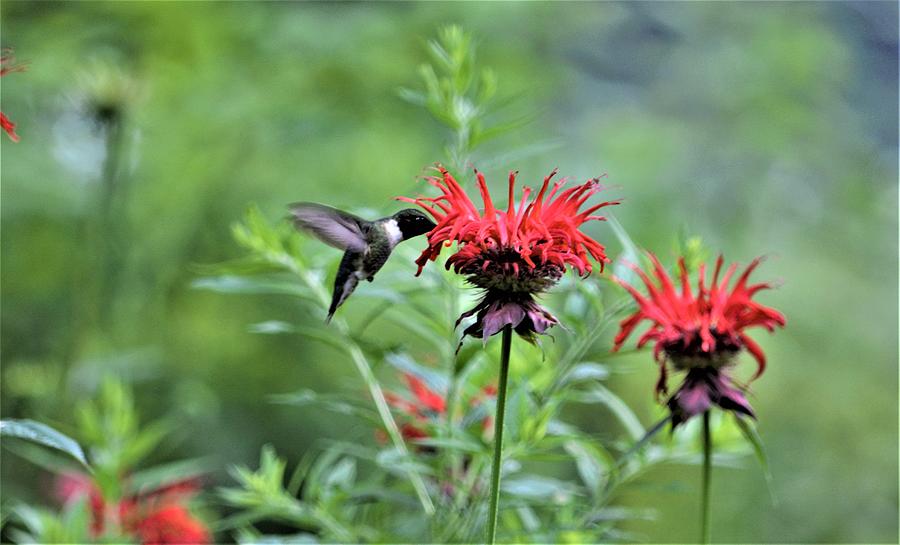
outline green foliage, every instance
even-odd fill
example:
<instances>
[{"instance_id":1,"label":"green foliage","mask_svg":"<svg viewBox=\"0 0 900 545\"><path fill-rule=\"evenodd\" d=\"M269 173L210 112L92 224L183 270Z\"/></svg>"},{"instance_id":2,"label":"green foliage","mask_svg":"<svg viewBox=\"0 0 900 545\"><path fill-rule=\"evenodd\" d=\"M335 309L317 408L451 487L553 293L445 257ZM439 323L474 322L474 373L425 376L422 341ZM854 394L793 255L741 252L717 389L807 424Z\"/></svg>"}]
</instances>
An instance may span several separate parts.
<instances>
[{"instance_id":1,"label":"green foliage","mask_svg":"<svg viewBox=\"0 0 900 545\"><path fill-rule=\"evenodd\" d=\"M480 425L494 408L479 397L480 386L491 382L494 355L469 346L456 355L457 338L449 333L450 320L434 314L434 308L460 308L464 303L450 274L433 267L422 279L429 289L409 290L403 278L380 276L374 294L362 288L357 296L386 300L391 306L364 320L357 330L339 318L332 328L279 321L275 332L317 339L352 359L354 353L365 361L416 377L448 401L447 412L414 422L427 436L412 440L403 452L390 444L375 448L337 444L326 448L315 461L301 463L288 486L284 484L286 463L269 446L263 449L258 471L242 468L233 471L239 487L222 490L223 500L240 511L225 524L241 539L277 539L257 532L252 524L273 519L321 540L360 540L380 536L392 539L468 541L480 536L491 457L490 439ZM697 441L669 439L664 445L643 445L639 456L617 461L615 452L627 450L647 432L635 412L603 383L610 378L606 346L596 342L598 334L617 321L624 299L603 304L606 294L598 278L560 284L558 298L577 311L566 314L566 327L551 345L538 349L519 347L512 359L517 370L509 398L501 518L502 535L519 540L602 540L616 538L621 521L646 514L622 509L614 504L621 489L656 465L672 462L697 463ZM294 298L323 315L328 301L324 270L311 265L307 245L288 226L270 226L253 207L233 231L238 242L249 252L243 259L221 265L222 276L208 276L195 281L194 287L228 293L271 293ZM320 394L307 389L273 397L273 401L301 407L314 405L385 430L385 421L354 394ZM621 440L603 441L587 435L560 418L571 403L589 405L616 418L624 435ZM410 335L403 345L385 344L364 332L371 324L400 318ZM429 500L437 506L435 516L424 525L412 507L416 501L406 484L410 475L423 476ZM726 463L742 450L738 443L723 441L719 463ZM252 331L270 335L271 327L255 327ZM550 474L571 475L566 480L543 473L551 467ZM381 392L380 378L369 376ZM429 366L420 363L422 356L433 360ZM404 527L406 534L391 533Z\"/></svg>"},{"instance_id":2,"label":"green foliage","mask_svg":"<svg viewBox=\"0 0 900 545\"><path fill-rule=\"evenodd\" d=\"M241 509L241 513L226 522L226 526L241 525L245 536L254 531L247 524L260 520L278 520L305 530L304 535L322 542L362 542L371 540L377 536L372 530L362 525L356 520L359 509L356 485L356 464L353 459L339 456L335 451L321 456L315 461L299 465L289 483L285 485L285 462L277 457L273 449L268 445L262 448L259 470L253 471L245 467L234 468L232 473L241 488L225 488L220 491L222 497L227 504Z\"/></svg>"},{"instance_id":3,"label":"green foliage","mask_svg":"<svg viewBox=\"0 0 900 545\"><path fill-rule=\"evenodd\" d=\"M257 208L252 208L247 212L244 222L235 224L232 229L235 240L249 251L249 256L241 261L223 266L220 270L227 271L234 270L264 274L253 278L256 286L253 291L265 290L257 280L262 278L262 285L272 285L271 278L267 279L264 272L291 273L299 282L297 296L319 307L324 315L330 302L328 290L321 270L310 266L301 258L299 236L283 223L276 227L269 226ZM298 327L296 331L321 341L345 353L350 357L369 390L379 416L400 458L408 456L407 448L401 437L399 429L390 412L382 389L373 373L371 363L357 340L350 338L341 339L331 333ZM425 512L430 515L435 508L425 488L425 484L415 467L407 465L407 476ZM222 277L211 279L203 279L194 287L222 286ZM333 321L337 332L349 338L348 326L339 318ZM254 285L253 281L244 285Z\"/></svg>"},{"instance_id":4,"label":"green foliage","mask_svg":"<svg viewBox=\"0 0 900 545\"><path fill-rule=\"evenodd\" d=\"M89 532L90 511L86 497L67 505L60 514L46 509L37 508L22 504L14 508L14 514L17 519L22 522L24 529L15 528L10 531L10 535L15 542L23 544L56 543L87 543L93 541Z\"/></svg>"},{"instance_id":5,"label":"green foliage","mask_svg":"<svg viewBox=\"0 0 900 545\"><path fill-rule=\"evenodd\" d=\"M475 41L471 34L455 24L438 29L438 39L428 41L427 50L431 63L419 66L419 73L424 89L419 91L404 88L400 89L400 95L409 102L424 107L439 122L451 131L452 136L445 150L449 157L450 164L461 176L468 168L472 154L479 145L523 125L529 118L522 116L504 122L490 121L495 115L498 81L494 71L489 68L479 68L476 59Z\"/></svg>"},{"instance_id":6,"label":"green foliage","mask_svg":"<svg viewBox=\"0 0 900 545\"><path fill-rule=\"evenodd\" d=\"M42 445L66 453L88 468L88 463L80 446L75 440L44 424L30 420L6 420L0 421L0 436L4 437L21 439Z\"/></svg>"},{"instance_id":7,"label":"green foliage","mask_svg":"<svg viewBox=\"0 0 900 545\"><path fill-rule=\"evenodd\" d=\"M262 262L257 295L240 291L248 271L231 271L218 287L232 297L189 288L192 263L221 261L236 254L227 227L250 202L258 202L264 218L280 218L288 201L314 199L368 214L393 212L389 197L422 190L413 177L438 158L456 172L474 162L493 185L509 168L522 168L522 180L536 180L554 166L580 179L608 170L610 186L625 201L615 215L631 236L670 265L700 234L710 259L720 252L743 263L760 254L776 255L759 272L759 280L784 280L784 288L762 296L788 316L790 327L780 336L755 335L771 361L766 375L751 385L780 506L771 505L758 471L716 471L717 539L738 543L768 540L879 543L897 541L896 238L896 77L896 36L897 4L889 2L740 4L528 3L447 3L428 6L352 3L62 3L36 8L27 2L1 2L3 47L13 47L29 71L3 77L3 109L18 125L21 143L2 142L2 415L44 422L81 441L73 415L76 401L94 396L101 376L111 372L132 383L143 419L176 418L179 441L167 441L141 464L215 454L216 463L249 463L269 441L287 461L332 447L327 437L368 449L382 418L353 369L346 339L352 337L386 389L402 390L382 349L452 374L451 384L470 395L493 374L497 349L467 342L455 360L445 356L454 318L471 303L471 294L449 290L437 306L431 290L455 279L428 271L413 281L411 261L418 251L401 248L374 284L362 286L342 311L350 333L322 327L321 301L295 274ZM540 437L568 424L619 459L635 445L608 403L580 403L570 389L590 390L591 381L568 379L556 365L600 364L609 372L600 382L647 424L662 418L651 397L656 370L645 353L605 353L623 308L605 273L586 283L566 277L545 303L571 331L545 342L545 359L515 347L513 377L529 383L521 411L567 397L555 422L527 424L524 436ZM629 471L683 448L682 462L695 463L697 436L691 425L672 438L665 429L621 464L614 504L595 519L611 526L610 541L686 542L695 538L695 468L657 462L626 480ZM477 120L483 131L509 120L505 97L520 92L535 124L457 154L458 133L425 109L410 108L392 92L402 83L425 99L427 84L411 67L428 61L439 83L451 76L421 43L449 21L458 21L478 42L466 98L486 114ZM84 471L71 455L4 436L3 494L38 504L46 500L42 469ZM124 109L118 167L106 160L109 143L90 120L105 95ZM451 399L456 420L470 419L467 439L434 438L476 452L483 444L477 420L493 406L472 407ZM298 254L327 288L338 253L301 240ZM735 423L714 421L717 451L749 446ZM523 506L502 513L537 541L542 520ZM615 274L624 253L607 223L587 230L609 248ZM395 452L380 470L373 453L343 446L359 461L357 475L394 469ZM577 479L573 464L534 462L536 474L563 481ZM120 174L114 205L103 214L104 170ZM484 104L478 101L484 62L493 67L497 91ZM231 537L257 543L271 527L237 529ZM394 472L392 484L408 499L412 497L406 474ZM426 518L416 502L402 507L421 523ZM265 540L299 542L309 536L266 536ZM585 543L579 528L558 539Z\"/></svg>"},{"instance_id":8,"label":"green foliage","mask_svg":"<svg viewBox=\"0 0 900 545\"><path fill-rule=\"evenodd\" d=\"M750 422L748 419L735 415L735 422L746 440L750 445L756 458L762 469L763 473L770 488L770 492L774 503L777 499L772 491L772 476L769 467L768 457L765 447L754 422Z\"/></svg>"},{"instance_id":9,"label":"green foliage","mask_svg":"<svg viewBox=\"0 0 900 545\"><path fill-rule=\"evenodd\" d=\"M492 451L484 423L494 412L481 390L495 380L494 354L472 343L458 352L452 320L469 301L453 274L430 266L413 286L408 278L380 274L373 289L362 287L353 297L374 299L382 303L356 326L338 316L330 327L272 319L250 327L252 332L292 334L321 341L355 362L370 390L380 422L354 394L319 394L306 389L293 394L274 396L273 401L302 407L312 404L387 430L392 442L376 448L335 444L297 467L289 485L284 485L286 464L269 445L263 448L258 471L240 467L232 472L240 487L222 489L223 500L240 511L227 522L240 540L279 539L259 533L252 524L275 519L301 532L303 538L331 541L365 540L465 542L480 538L486 510ZM538 348L519 347L513 357L513 379L507 407L500 520L501 537L521 541L603 541L619 537L621 521L645 515L614 505L619 490L657 464L697 459L696 443L675 442L646 448L641 456L617 462L615 454L645 437L646 430L628 404L602 383L609 379L608 345L597 342L604 330L614 325L631 300L615 289L610 295L597 277L579 280L567 277L554 291L564 303L564 329L551 345ZM233 294L270 294L294 298L323 317L329 302L325 266L314 258L317 252L284 222L273 225L253 206L232 230L235 241L247 252L243 258L204 270L208 275L193 282L195 288ZM445 76L439 80L432 67L424 67L427 95L408 93L455 132L455 153L475 147L470 132L485 112L472 104L486 104L489 92L479 102L467 95L475 85L474 54L468 34L449 26L429 51ZM404 441L390 412L385 416L381 380L370 370L384 362L399 373L413 376L446 401L446 411L425 417L397 414L422 435ZM612 414L625 436L620 440L599 440L563 420L564 410L575 402ZM402 328L408 335L399 345L365 334L383 320ZM624 249L623 258L637 264L644 254L617 221L610 222ZM406 482L411 483L429 517L416 517ZM393 259L412 261L416 249L401 244ZM433 516L426 506L435 505Z\"/></svg>"},{"instance_id":10,"label":"green foliage","mask_svg":"<svg viewBox=\"0 0 900 545\"><path fill-rule=\"evenodd\" d=\"M705 263L710 263L711 257L711 253L704 243L701 237L697 236L689 236L683 231L681 231L674 245L673 250L674 255L681 256L684 258L686 268L690 272L694 272L698 270L700 264Z\"/></svg>"},{"instance_id":11,"label":"green foliage","mask_svg":"<svg viewBox=\"0 0 900 545\"><path fill-rule=\"evenodd\" d=\"M126 468L135 467L163 438L168 432L168 426L161 422L141 426L134 402L133 395L128 388L121 383L110 378L102 384L97 400L85 401L77 407L76 414L80 435L90 447L91 458L97 467L108 473L111 479L117 479Z\"/></svg>"},{"instance_id":12,"label":"green foliage","mask_svg":"<svg viewBox=\"0 0 900 545\"><path fill-rule=\"evenodd\" d=\"M3 524L16 543L124 543L135 537L122 534L122 529L116 522L107 520L102 534L98 536L90 531L91 511L88 499L94 499L91 489L96 488L96 498L106 506L114 506L124 499L137 497L209 471L209 462L201 459L182 460L140 469L147 457L171 431L170 425L162 421L146 424L140 422L131 388L111 377L106 377L95 397L81 401L73 412L78 436L86 451L85 455L78 442L41 423L25 420L4 420L1 428L5 447L7 438L22 439L63 452L82 463L81 469L45 454L43 450L16 448L15 452L60 477L66 475L84 481L85 488L66 501L59 511L18 503L12 506L10 525Z\"/></svg>"}]
</instances>

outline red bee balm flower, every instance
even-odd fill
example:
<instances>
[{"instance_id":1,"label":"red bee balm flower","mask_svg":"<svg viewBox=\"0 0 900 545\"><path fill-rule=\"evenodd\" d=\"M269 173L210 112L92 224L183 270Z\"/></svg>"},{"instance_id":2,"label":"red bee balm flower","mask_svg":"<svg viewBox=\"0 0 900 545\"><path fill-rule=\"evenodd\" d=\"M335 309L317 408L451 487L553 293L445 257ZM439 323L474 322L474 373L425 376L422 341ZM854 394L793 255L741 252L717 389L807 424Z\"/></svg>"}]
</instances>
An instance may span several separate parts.
<instances>
[{"instance_id":1,"label":"red bee balm flower","mask_svg":"<svg viewBox=\"0 0 900 545\"><path fill-rule=\"evenodd\" d=\"M165 504L151 511L137 521L134 527L134 532L140 539L142 545L173 544L205 544L211 541L208 529L194 517L190 513L184 506L176 504Z\"/></svg>"},{"instance_id":2,"label":"red bee balm flower","mask_svg":"<svg viewBox=\"0 0 900 545\"><path fill-rule=\"evenodd\" d=\"M405 415L408 421L401 424L400 431L405 439L412 440L425 439L432 436L426 425L445 416L447 410L445 396L429 388L423 380L410 373L403 373L403 377L414 400L409 400L391 392L386 392L386 399L390 405ZM496 395L496 387L489 385L481 389L479 393L470 399L470 404L474 407L486 402L490 398ZM489 432L492 428L493 419L489 416L485 416L481 421L482 429L485 433ZM433 448L423 447L423 451L434 452Z\"/></svg>"},{"instance_id":3,"label":"red bee balm flower","mask_svg":"<svg viewBox=\"0 0 900 545\"><path fill-rule=\"evenodd\" d=\"M681 293L677 291L669 275L652 253L648 253L653 265L658 286L638 267L630 265L647 287L648 295L644 296L623 280L615 278L636 300L639 310L621 322L613 350L618 351L640 322L647 320L653 325L638 339L638 348L654 340L654 357L660 366L660 377L656 387L657 395L666 393L666 363L669 359L677 370L687 370L687 376L679 389L667 402L675 426L709 409L712 404L753 417L753 412L741 389L735 387L729 373L737 354L745 347L757 361L758 367L751 381L763 373L766 361L762 349L743 332L746 328L763 327L771 331L786 324L784 316L776 310L752 301L753 295L760 290L772 287L766 283L747 285L748 278L761 261L758 257L744 271L729 291L728 285L737 269L737 264L730 265L719 283L724 258L718 258L710 287L705 286L705 264L700 264L697 294L692 293L684 260L679 258Z\"/></svg>"},{"instance_id":4,"label":"red bee balm flower","mask_svg":"<svg viewBox=\"0 0 900 545\"><path fill-rule=\"evenodd\" d=\"M605 220L603 216L591 215L599 208L620 203L616 201L604 202L581 210L587 199L602 188L596 178L561 192L565 179L558 181L547 192L556 170L546 177L535 199L528 203L532 189L525 187L517 209L514 197L515 171L509 174L509 203L506 212L495 208L482 173L475 171L484 209L479 211L462 188L447 170L438 165L442 177L430 177L426 180L442 192L440 197L398 198L419 205L435 218L437 226L427 234L429 245L417 260L420 273L427 262L436 260L444 247L456 241L458 250L446 261L446 267L467 276L468 282L485 290L484 296L477 306L463 314L458 321L476 314L476 322L465 330L463 335L481 336L485 341L508 325L529 341L559 321L534 301L534 295L546 291L560 279L568 265L584 277L593 270L589 257L599 262L602 271L604 263L609 261L601 244L579 231L580 225L591 220Z\"/></svg>"},{"instance_id":5,"label":"red bee balm flower","mask_svg":"<svg viewBox=\"0 0 900 545\"><path fill-rule=\"evenodd\" d=\"M15 65L13 56L11 50L5 48L0 55L0 76L4 76L12 72L25 71L25 65ZM0 110L0 126L14 142L18 142L19 138L15 131L16 125L4 114Z\"/></svg>"},{"instance_id":6,"label":"red bee balm flower","mask_svg":"<svg viewBox=\"0 0 900 545\"><path fill-rule=\"evenodd\" d=\"M122 530L125 534L138 540L143 545L192 545L211 543L211 533L201 521L192 516L184 504L199 491L199 483L191 478L175 482L154 490L125 498L114 507ZM87 495L91 511L91 532L94 537L100 537L105 529L108 510L99 488L88 476L76 473L68 473L60 476L57 485L57 495L65 504Z\"/></svg>"}]
</instances>

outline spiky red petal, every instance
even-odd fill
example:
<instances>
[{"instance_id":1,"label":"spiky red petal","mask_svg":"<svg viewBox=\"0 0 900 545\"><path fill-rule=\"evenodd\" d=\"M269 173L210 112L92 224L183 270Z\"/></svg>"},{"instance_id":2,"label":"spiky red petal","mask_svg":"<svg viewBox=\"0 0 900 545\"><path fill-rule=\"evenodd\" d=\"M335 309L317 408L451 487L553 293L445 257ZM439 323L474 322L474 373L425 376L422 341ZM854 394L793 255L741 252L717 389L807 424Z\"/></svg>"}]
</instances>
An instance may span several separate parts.
<instances>
[{"instance_id":1,"label":"spiky red petal","mask_svg":"<svg viewBox=\"0 0 900 545\"><path fill-rule=\"evenodd\" d=\"M723 256L718 256L710 285L706 285L706 266L700 264L697 292L692 292L684 260L680 258L678 268L680 291L655 255L648 253L652 266L653 279L637 266L629 264L646 286L646 296L625 281L615 278L634 298L638 307L637 311L620 322L620 329L614 340L613 351L619 350L641 322L648 321L651 327L637 341L639 347L649 342L654 342L654 355L660 363L660 377L656 389L658 394L665 391L665 360L683 358L694 363L708 361L710 368L729 361L732 354L744 347L757 360L758 368L751 380L760 376L765 368L766 360L762 348L745 334L745 330L754 327L764 327L770 331L785 325L785 318L780 312L751 300L757 292L771 286L764 283L748 285L749 276L761 262L760 258L754 259L729 289L729 284L737 269L736 263L729 265L719 280L724 264Z\"/></svg>"}]
</instances>

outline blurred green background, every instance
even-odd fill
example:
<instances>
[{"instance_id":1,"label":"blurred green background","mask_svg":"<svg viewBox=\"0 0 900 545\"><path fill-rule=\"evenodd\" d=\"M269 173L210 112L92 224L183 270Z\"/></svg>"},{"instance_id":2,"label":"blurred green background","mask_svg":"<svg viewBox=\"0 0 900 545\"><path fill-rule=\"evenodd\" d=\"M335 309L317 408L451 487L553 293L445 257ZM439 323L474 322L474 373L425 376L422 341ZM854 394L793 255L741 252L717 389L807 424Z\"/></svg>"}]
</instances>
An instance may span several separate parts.
<instances>
[{"instance_id":1,"label":"blurred green background","mask_svg":"<svg viewBox=\"0 0 900 545\"><path fill-rule=\"evenodd\" d=\"M760 299L786 313L788 328L774 336L756 332L771 365L754 387L761 434L768 445L776 506L757 467L717 470L714 485L714 540L726 542L896 542L898 538L897 3L408 3L360 4L91 2L65 3L5 1L2 5L2 46L12 48L29 69L3 78L3 111L19 125L20 143L2 142L2 412L5 417L32 417L71 430L71 402L91 394L108 369L134 382L146 417L166 415L179 424L175 439L154 456L163 459L212 454L219 467L253 461L266 441L294 461L320 437L371 438L371 430L337 426L333 415L270 404L267 395L309 387L319 390L362 388L348 362L322 346L297 337L252 335L246 324L279 317L297 320L298 306L275 297L229 297L190 289L196 266L238 256L228 228L255 201L271 219L283 216L288 201L313 200L350 208L395 211L392 196L417 192L416 175L441 158L446 134L424 111L399 99L398 86L418 86L416 67L426 60L424 44L445 23L460 23L478 38L480 64L492 67L513 108L534 114L534 122L478 151L474 159L498 188L507 169L521 169L520 181L537 183L553 166L577 180L607 172L612 193L626 199L615 213L635 241L672 261L678 231L701 236L712 250L745 263L760 253L771 256L756 276L784 282ZM632 523L629 529L653 542L686 542L696 538L697 470L680 466L654 471L622 499L628 504L657 508L657 520ZM656 368L641 354L613 385L649 423ZM5 497L39 501L42 481L25 461L5 454L1 477ZM105 128L112 131L117 176L104 176ZM619 250L607 225L589 228L616 255ZM587 410L576 417L583 427L602 431L604 423Z\"/></svg>"}]
</instances>

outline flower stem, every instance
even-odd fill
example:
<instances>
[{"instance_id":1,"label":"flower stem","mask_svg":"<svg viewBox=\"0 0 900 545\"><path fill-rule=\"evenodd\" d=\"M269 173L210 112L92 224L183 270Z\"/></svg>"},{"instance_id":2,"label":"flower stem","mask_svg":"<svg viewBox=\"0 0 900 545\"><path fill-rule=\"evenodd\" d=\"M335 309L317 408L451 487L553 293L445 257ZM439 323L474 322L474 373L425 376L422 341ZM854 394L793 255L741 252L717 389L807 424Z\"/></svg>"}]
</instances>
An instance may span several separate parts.
<instances>
[{"instance_id":1,"label":"flower stem","mask_svg":"<svg viewBox=\"0 0 900 545\"><path fill-rule=\"evenodd\" d=\"M487 543L492 545L495 541L498 514L500 475L502 463L502 447L509 364L512 335L512 328L508 324L502 331L501 363L498 387L494 428L495 432L491 484L490 506L487 530Z\"/></svg>"},{"instance_id":2,"label":"flower stem","mask_svg":"<svg viewBox=\"0 0 900 545\"><path fill-rule=\"evenodd\" d=\"M708 410L703 413L703 459L702 482L701 517L701 543L706 544L710 543L710 495L711 473L711 460L713 447L710 434L710 412Z\"/></svg>"},{"instance_id":3,"label":"flower stem","mask_svg":"<svg viewBox=\"0 0 900 545\"><path fill-rule=\"evenodd\" d=\"M409 452L398 426L394 419L379 382L372 369L371 365L360 346L352 339L348 325L344 320L336 319L332 323L345 340L344 349L348 352L367 386L386 431L394 446L403 458L409 457ZM309 288L316 293L323 306L327 308L329 296L322 283L318 280L296 260L281 263L300 276ZM435 508L422 477L415 469L409 468L407 474L426 515L431 518L435 513Z\"/></svg>"}]
</instances>

